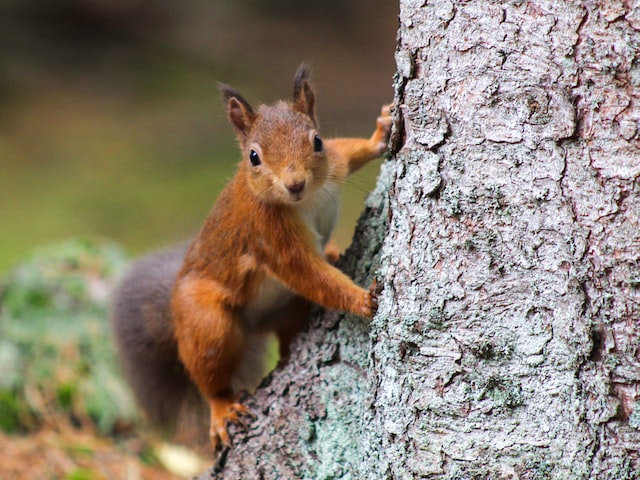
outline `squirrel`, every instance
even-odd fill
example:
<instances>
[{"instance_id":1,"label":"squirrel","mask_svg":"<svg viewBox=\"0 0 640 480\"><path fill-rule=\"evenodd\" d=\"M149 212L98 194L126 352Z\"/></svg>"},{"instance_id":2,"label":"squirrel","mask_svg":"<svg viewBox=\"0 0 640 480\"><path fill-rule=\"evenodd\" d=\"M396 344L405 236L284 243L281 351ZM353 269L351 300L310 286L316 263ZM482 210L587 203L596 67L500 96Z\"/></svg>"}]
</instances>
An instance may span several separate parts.
<instances>
[{"instance_id":1,"label":"squirrel","mask_svg":"<svg viewBox=\"0 0 640 480\"><path fill-rule=\"evenodd\" d=\"M292 102L281 101L254 109L238 91L222 83L219 87L226 104L227 117L236 132L242 156L235 176L224 187L197 236L188 246L153 254L137 262L114 293L112 322L123 370L139 405L153 424L172 426L196 404L200 412L203 404L209 408L209 438L214 451L230 442L226 424L236 422L249 411L236 397L240 390L256 386L264 372L260 356L266 333L276 333L281 356L287 355L292 338L301 330L313 304L372 319L378 306L373 291L361 288L333 265L339 254L330 237L339 213L339 188L349 175L386 151L391 122L388 106L383 108L371 138L337 138L323 140L318 132L310 67L303 63L295 73Z\"/></svg>"}]
</instances>

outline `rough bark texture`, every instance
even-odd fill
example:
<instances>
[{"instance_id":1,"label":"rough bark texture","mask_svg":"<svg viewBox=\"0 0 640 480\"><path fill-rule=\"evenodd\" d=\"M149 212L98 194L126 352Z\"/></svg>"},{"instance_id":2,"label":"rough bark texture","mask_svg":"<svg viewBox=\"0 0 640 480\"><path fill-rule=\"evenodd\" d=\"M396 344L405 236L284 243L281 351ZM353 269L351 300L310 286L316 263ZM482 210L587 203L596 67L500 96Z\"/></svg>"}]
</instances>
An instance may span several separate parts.
<instances>
[{"instance_id":1,"label":"rough bark texture","mask_svg":"<svg viewBox=\"0 0 640 480\"><path fill-rule=\"evenodd\" d=\"M401 105L406 141L397 154L397 173L390 206L393 216L381 259L385 291L374 338L372 370L381 387L374 392L370 420L381 433L366 449L366 455L379 457L374 464L394 478L435 475L489 478L636 478L640 443L637 420L630 422L638 396L638 293L636 289L640 201L636 177L640 174L638 53L640 48L638 9L618 2L458 2L401 1L401 31L397 59L399 69L397 102Z\"/></svg>"},{"instance_id":2,"label":"rough bark texture","mask_svg":"<svg viewBox=\"0 0 640 480\"><path fill-rule=\"evenodd\" d=\"M379 313L369 327L358 319L327 313L317 318L296 344L290 361L272 375L250 402L257 417L233 436L236 446L221 459L213 478L409 478L640 479L640 279L638 271L640 248L640 66L640 5L636 2L491 1L401 0L396 86L397 119L394 135L394 160L385 164L344 267L364 286L377 269L382 288Z\"/></svg>"}]
</instances>

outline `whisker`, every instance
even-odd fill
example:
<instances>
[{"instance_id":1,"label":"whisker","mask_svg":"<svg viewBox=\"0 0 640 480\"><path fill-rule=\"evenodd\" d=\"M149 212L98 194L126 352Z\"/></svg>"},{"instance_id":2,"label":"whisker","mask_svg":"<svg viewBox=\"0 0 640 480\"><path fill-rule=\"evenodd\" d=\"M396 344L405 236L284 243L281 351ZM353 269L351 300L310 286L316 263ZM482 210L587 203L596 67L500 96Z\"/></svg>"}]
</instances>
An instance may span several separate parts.
<instances>
[{"instance_id":1,"label":"whisker","mask_svg":"<svg viewBox=\"0 0 640 480\"><path fill-rule=\"evenodd\" d=\"M354 179L352 180L347 180L346 184L357 188L363 189L368 191L373 189L375 186L375 182L373 182L363 179Z\"/></svg>"},{"instance_id":2,"label":"whisker","mask_svg":"<svg viewBox=\"0 0 640 480\"><path fill-rule=\"evenodd\" d=\"M348 180L344 183L351 188L355 189L364 193L367 193L374 189L375 185L373 182L368 181L364 179L346 179Z\"/></svg>"},{"instance_id":3,"label":"whisker","mask_svg":"<svg viewBox=\"0 0 640 480\"><path fill-rule=\"evenodd\" d=\"M352 189L358 190L359 191L363 193L367 193L373 190L373 185L367 184L361 184L349 182L342 182L337 184L344 188L346 186ZM336 183L338 182L333 182Z\"/></svg>"},{"instance_id":4,"label":"whisker","mask_svg":"<svg viewBox=\"0 0 640 480\"><path fill-rule=\"evenodd\" d=\"M340 206L340 201L339 196L334 196L329 189L328 185L323 185L320 190L327 198L328 200L332 202L335 208L339 208ZM316 209L320 209L320 205L316 205Z\"/></svg>"},{"instance_id":5,"label":"whisker","mask_svg":"<svg viewBox=\"0 0 640 480\"><path fill-rule=\"evenodd\" d=\"M367 192L373 189L376 183L367 179L353 175L345 178L335 175L329 174L325 176L325 181L329 180L340 185L348 185L362 191Z\"/></svg>"}]
</instances>

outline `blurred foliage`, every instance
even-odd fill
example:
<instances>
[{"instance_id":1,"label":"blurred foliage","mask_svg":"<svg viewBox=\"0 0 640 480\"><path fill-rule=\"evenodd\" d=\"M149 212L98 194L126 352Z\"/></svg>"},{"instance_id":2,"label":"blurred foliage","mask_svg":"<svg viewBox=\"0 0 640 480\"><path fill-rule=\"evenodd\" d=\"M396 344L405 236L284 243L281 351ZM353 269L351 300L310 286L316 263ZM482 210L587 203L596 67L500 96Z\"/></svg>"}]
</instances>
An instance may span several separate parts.
<instances>
[{"instance_id":1,"label":"blurred foliage","mask_svg":"<svg viewBox=\"0 0 640 480\"><path fill-rule=\"evenodd\" d=\"M135 408L124 382L119 375L109 328L107 309L108 295L113 281L126 262L122 251L109 243L87 241L70 241L63 244L43 249L8 275L3 282L0 309L0 428L9 433L24 432L60 422L78 426L95 425L100 432L111 433L135 419Z\"/></svg>"}]
</instances>

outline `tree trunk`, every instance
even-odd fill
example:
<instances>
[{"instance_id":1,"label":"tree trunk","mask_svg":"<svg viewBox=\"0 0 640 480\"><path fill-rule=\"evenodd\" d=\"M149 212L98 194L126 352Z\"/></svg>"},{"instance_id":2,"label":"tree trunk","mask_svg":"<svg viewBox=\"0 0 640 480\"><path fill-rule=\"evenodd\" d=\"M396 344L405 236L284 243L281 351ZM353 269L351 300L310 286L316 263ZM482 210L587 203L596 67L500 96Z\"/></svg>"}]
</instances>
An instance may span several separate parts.
<instances>
[{"instance_id":1,"label":"tree trunk","mask_svg":"<svg viewBox=\"0 0 640 480\"><path fill-rule=\"evenodd\" d=\"M359 319L332 313L319 314L294 345L291 358L270 377L249 402L256 416L246 427L234 428L234 447L223 455L210 475L215 478L403 479L407 478L640 479L640 330L640 185L640 4L603 0L582 4L561 0L509 1L401 0L393 160L386 162L342 267L365 286L377 270L381 288L379 313L369 326Z\"/></svg>"}]
</instances>

